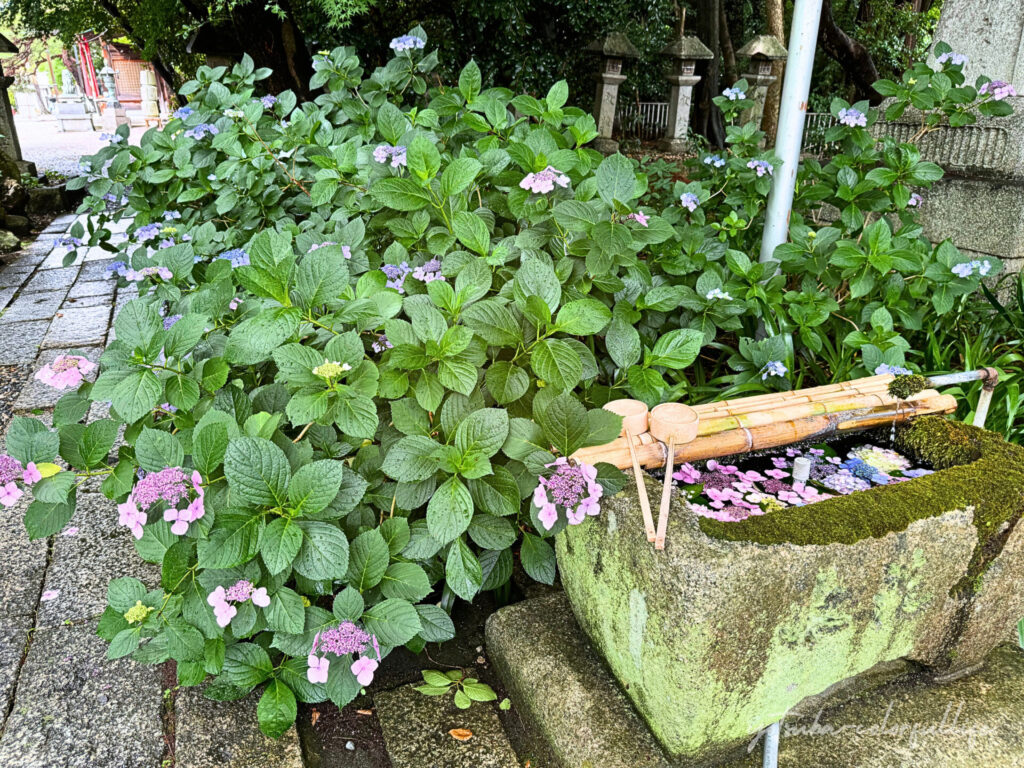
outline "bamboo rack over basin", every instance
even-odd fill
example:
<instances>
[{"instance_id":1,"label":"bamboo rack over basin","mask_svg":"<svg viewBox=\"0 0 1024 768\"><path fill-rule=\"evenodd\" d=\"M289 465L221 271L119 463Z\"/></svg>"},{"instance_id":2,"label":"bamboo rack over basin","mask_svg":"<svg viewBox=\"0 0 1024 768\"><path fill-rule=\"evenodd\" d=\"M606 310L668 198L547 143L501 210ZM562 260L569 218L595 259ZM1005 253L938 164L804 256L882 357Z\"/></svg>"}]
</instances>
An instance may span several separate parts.
<instances>
[{"instance_id":1,"label":"bamboo rack over basin","mask_svg":"<svg viewBox=\"0 0 1024 768\"><path fill-rule=\"evenodd\" d=\"M674 463L714 458L777 447L809 439L882 426L922 415L952 413L956 408L956 399L928 388L907 400L898 400L888 395L887 387L892 375L880 375L827 386L737 399L694 406L700 420L697 437L691 442L674 446L673 455ZM604 445L584 448L572 455L575 459L590 464L607 461L623 470L631 465L629 446L625 436ZM667 459L667 446L646 434L634 436L634 447L640 465L647 468L663 467Z\"/></svg>"}]
</instances>

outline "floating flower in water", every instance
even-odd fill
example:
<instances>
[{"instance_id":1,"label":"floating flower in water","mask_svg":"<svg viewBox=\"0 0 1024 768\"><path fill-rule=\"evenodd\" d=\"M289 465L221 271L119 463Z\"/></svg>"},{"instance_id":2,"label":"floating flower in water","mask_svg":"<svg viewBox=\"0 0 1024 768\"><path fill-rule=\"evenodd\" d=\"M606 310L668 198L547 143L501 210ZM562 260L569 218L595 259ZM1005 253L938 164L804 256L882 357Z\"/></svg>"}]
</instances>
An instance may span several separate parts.
<instances>
[{"instance_id":1,"label":"floating flower in water","mask_svg":"<svg viewBox=\"0 0 1024 768\"><path fill-rule=\"evenodd\" d=\"M682 207L686 208L691 212L695 211L698 206L699 208L700 202L698 197L695 193L689 192L683 192L680 197L680 203Z\"/></svg>"},{"instance_id":2,"label":"floating flower in water","mask_svg":"<svg viewBox=\"0 0 1024 768\"><path fill-rule=\"evenodd\" d=\"M849 107L840 110L838 114L839 123L851 127L866 127L867 123L867 118L866 114L855 108Z\"/></svg>"},{"instance_id":3,"label":"floating flower in water","mask_svg":"<svg viewBox=\"0 0 1024 768\"><path fill-rule=\"evenodd\" d=\"M407 166L407 150L405 146L401 145L393 146L386 144L380 144L373 150L373 159L377 162L382 164L390 161L390 166L394 168L403 167Z\"/></svg>"},{"instance_id":4,"label":"floating flower in water","mask_svg":"<svg viewBox=\"0 0 1024 768\"><path fill-rule=\"evenodd\" d=\"M411 35L404 35L392 39L388 47L397 52L401 52L409 50L416 50L423 49L425 45L425 41L417 36Z\"/></svg>"},{"instance_id":5,"label":"floating flower in water","mask_svg":"<svg viewBox=\"0 0 1024 768\"><path fill-rule=\"evenodd\" d=\"M850 470L845 468L839 470L821 481L824 486L841 494L846 495L870 488L870 482L853 474Z\"/></svg>"},{"instance_id":6,"label":"floating flower in water","mask_svg":"<svg viewBox=\"0 0 1024 768\"><path fill-rule=\"evenodd\" d=\"M522 189L530 191L537 194L545 194L551 192L556 184L563 188L568 187L570 180L568 176L552 166L548 165L544 170L534 173L530 173L522 179L519 185Z\"/></svg>"},{"instance_id":7,"label":"floating flower in water","mask_svg":"<svg viewBox=\"0 0 1024 768\"><path fill-rule=\"evenodd\" d=\"M564 457L559 457L554 463L544 465L548 468L554 467L555 471L550 478L538 477L538 484L534 492L533 501L540 511L537 517L546 530L550 530L557 521L557 509L560 505L565 511L568 523L574 525L581 523L586 515L598 515L600 511L599 501L603 493L603 489L597 481L597 471L595 467L582 463L572 463Z\"/></svg>"},{"instance_id":8,"label":"floating flower in water","mask_svg":"<svg viewBox=\"0 0 1024 768\"><path fill-rule=\"evenodd\" d=\"M689 463L683 463L673 475L674 479L687 484L695 484L699 482L701 474L698 470Z\"/></svg>"},{"instance_id":9,"label":"floating flower in water","mask_svg":"<svg viewBox=\"0 0 1024 768\"><path fill-rule=\"evenodd\" d=\"M774 170L772 164L764 160L752 160L747 163L747 168L754 170L757 176L761 177L766 175L771 176Z\"/></svg>"},{"instance_id":10,"label":"floating flower in water","mask_svg":"<svg viewBox=\"0 0 1024 768\"><path fill-rule=\"evenodd\" d=\"M726 160L717 154L706 156L703 160L703 164L714 166L712 167L718 168L722 167L726 164Z\"/></svg>"},{"instance_id":11,"label":"floating flower in water","mask_svg":"<svg viewBox=\"0 0 1024 768\"><path fill-rule=\"evenodd\" d=\"M849 457L858 459L885 473L890 473L894 471L902 471L908 469L912 463L905 457L893 450L870 444L866 444L854 449L849 452Z\"/></svg>"},{"instance_id":12,"label":"floating flower in water","mask_svg":"<svg viewBox=\"0 0 1024 768\"><path fill-rule=\"evenodd\" d=\"M86 375L95 369L96 365L84 357L76 355L61 355L35 373L35 378L41 382L57 389L73 388L79 386Z\"/></svg>"},{"instance_id":13,"label":"floating flower in water","mask_svg":"<svg viewBox=\"0 0 1024 768\"><path fill-rule=\"evenodd\" d=\"M762 380L766 380L769 376L784 377L788 370L788 368L780 361L774 360L766 363L760 371Z\"/></svg>"},{"instance_id":14,"label":"floating flower in water","mask_svg":"<svg viewBox=\"0 0 1024 768\"><path fill-rule=\"evenodd\" d=\"M729 300L733 299L729 293L725 292L719 288L714 288L707 292L706 299L710 301L720 299Z\"/></svg>"}]
</instances>

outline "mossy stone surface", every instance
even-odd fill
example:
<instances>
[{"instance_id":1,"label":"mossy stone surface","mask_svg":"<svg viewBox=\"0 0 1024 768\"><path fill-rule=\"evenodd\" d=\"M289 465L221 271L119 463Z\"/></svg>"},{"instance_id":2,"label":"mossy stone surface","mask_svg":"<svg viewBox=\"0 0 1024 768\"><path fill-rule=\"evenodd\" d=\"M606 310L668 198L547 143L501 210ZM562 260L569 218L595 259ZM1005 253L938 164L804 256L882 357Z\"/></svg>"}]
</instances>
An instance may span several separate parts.
<instances>
[{"instance_id":1,"label":"mossy stone surface","mask_svg":"<svg viewBox=\"0 0 1024 768\"><path fill-rule=\"evenodd\" d=\"M970 510L948 507L946 513L910 522L902 530L852 543L766 545L709 539L679 496L673 498L666 549L658 553L647 541L634 488L605 501L600 519L568 529L555 540L562 581L579 623L603 657L671 760L704 761L728 752L806 698L887 661L907 658L931 664L942 658L944 636L957 615L957 602L949 595L967 569L978 539ZM657 499L660 487L652 481L647 488L651 499Z\"/></svg>"}]
</instances>

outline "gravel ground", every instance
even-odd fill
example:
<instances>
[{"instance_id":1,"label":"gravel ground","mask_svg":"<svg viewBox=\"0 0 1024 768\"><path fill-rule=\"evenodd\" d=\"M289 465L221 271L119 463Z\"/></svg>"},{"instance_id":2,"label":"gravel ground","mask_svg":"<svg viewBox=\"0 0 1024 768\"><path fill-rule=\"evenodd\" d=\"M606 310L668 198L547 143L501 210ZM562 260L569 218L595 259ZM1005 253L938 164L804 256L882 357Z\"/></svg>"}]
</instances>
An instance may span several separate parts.
<instances>
[{"instance_id":1,"label":"gravel ground","mask_svg":"<svg viewBox=\"0 0 1024 768\"><path fill-rule=\"evenodd\" d=\"M18 395L31 376L31 366L9 365L11 366L0 366L0 436L5 433L12 416L12 407Z\"/></svg>"},{"instance_id":2,"label":"gravel ground","mask_svg":"<svg viewBox=\"0 0 1024 768\"><path fill-rule=\"evenodd\" d=\"M24 159L35 163L40 173L50 170L69 176L79 175L79 158L84 155L93 154L105 145L100 139L101 131L60 132L55 119L35 118L17 115L14 120ZM146 129L142 127L132 128L131 137L132 144L137 142Z\"/></svg>"}]
</instances>

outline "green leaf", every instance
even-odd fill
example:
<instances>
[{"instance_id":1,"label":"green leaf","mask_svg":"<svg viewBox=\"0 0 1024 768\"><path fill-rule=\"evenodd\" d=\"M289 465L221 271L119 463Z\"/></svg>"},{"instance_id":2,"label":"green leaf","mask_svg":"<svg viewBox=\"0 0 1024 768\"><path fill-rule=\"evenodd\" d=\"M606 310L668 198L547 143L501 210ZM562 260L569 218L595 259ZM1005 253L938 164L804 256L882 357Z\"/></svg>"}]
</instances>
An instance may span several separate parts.
<instances>
[{"instance_id":1,"label":"green leaf","mask_svg":"<svg viewBox=\"0 0 1024 768\"><path fill-rule=\"evenodd\" d=\"M346 579L350 586L362 593L380 583L387 569L390 558L390 551L386 541L378 530L374 529L362 533L352 541Z\"/></svg>"},{"instance_id":2,"label":"green leaf","mask_svg":"<svg viewBox=\"0 0 1024 768\"><path fill-rule=\"evenodd\" d=\"M62 504L67 500L68 494L75 485L77 480L77 475L73 472L64 471L43 479L35 484L32 488L32 494L35 500L50 504Z\"/></svg>"},{"instance_id":3,"label":"green leaf","mask_svg":"<svg viewBox=\"0 0 1024 768\"><path fill-rule=\"evenodd\" d=\"M84 426L80 424L67 425L60 430L61 456L67 460L73 467L84 470L100 465L108 456L118 435L118 423L109 419L102 419ZM161 465L161 469L169 465Z\"/></svg>"},{"instance_id":4,"label":"green leaf","mask_svg":"<svg viewBox=\"0 0 1024 768\"><path fill-rule=\"evenodd\" d=\"M363 626L366 631L376 636L381 644L391 646L403 645L417 635L421 629L420 619L414 607L405 600L390 598L383 601L369 608L363 616Z\"/></svg>"},{"instance_id":5,"label":"green leaf","mask_svg":"<svg viewBox=\"0 0 1024 768\"><path fill-rule=\"evenodd\" d=\"M297 556L303 541L303 533L294 522L286 518L275 518L265 529L260 542L260 553L271 576L280 573L290 566Z\"/></svg>"},{"instance_id":6,"label":"green leaf","mask_svg":"<svg viewBox=\"0 0 1024 768\"><path fill-rule=\"evenodd\" d=\"M110 396L113 407L122 418L128 423L134 422L151 412L158 402L163 390L162 386L154 373L148 369L134 371L121 380L114 388Z\"/></svg>"},{"instance_id":7,"label":"green leaf","mask_svg":"<svg viewBox=\"0 0 1024 768\"><path fill-rule=\"evenodd\" d=\"M225 473L231 492L246 504L274 506L284 503L289 482L290 468L284 453L277 445L263 438L239 437L229 442L225 455L224 463Z\"/></svg>"},{"instance_id":8,"label":"green leaf","mask_svg":"<svg viewBox=\"0 0 1024 768\"><path fill-rule=\"evenodd\" d=\"M181 467L184 460L184 453L180 441L169 433L162 430L157 430L144 427L135 443L136 457L141 468L148 472L156 472L168 467ZM116 424L114 424L114 433L116 436Z\"/></svg>"},{"instance_id":9,"label":"green leaf","mask_svg":"<svg viewBox=\"0 0 1024 768\"><path fill-rule=\"evenodd\" d=\"M401 598L415 603L425 598L432 591L429 579L422 567L413 563L396 562L388 566L381 582L381 590L384 596L390 598Z\"/></svg>"},{"instance_id":10,"label":"green leaf","mask_svg":"<svg viewBox=\"0 0 1024 768\"><path fill-rule=\"evenodd\" d=\"M50 430L41 422L35 419L16 415L11 421L6 436L6 452L26 466L30 462L40 463L49 462L56 456L60 446L60 438L58 432Z\"/></svg>"},{"instance_id":11,"label":"green leaf","mask_svg":"<svg viewBox=\"0 0 1024 768\"><path fill-rule=\"evenodd\" d=\"M514 365L508 361L497 361L488 368L485 375L485 380L487 388L497 403L504 405L515 401L525 395L529 387L529 377L525 370Z\"/></svg>"},{"instance_id":12,"label":"green leaf","mask_svg":"<svg viewBox=\"0 0 1024 768\"><path fill-rule=\"evenodd\" d=\"M48 537L57 533L69 522L75 510L75 495L73 491L69 499L61 503L48 503L38 500L32 502L25 512L24 521L25 528L31 540Z\"/></svg>"},{"instance_id":13,"label":"green leaf","mask_svg":"<svg viewBox=\"0 0 1024 768\"><path fill-rule=\"evenodd\" d=\"M461 537L450 546L445 568L445 578L447 586L457 595L468 601L472 601L473 597L479 592L483 581L482 569L480 563Z\"/></svg>"},{"instance_id":14,"label":"green leaf","mask_svg":"<svg viewBox=\"0 0 1024 768\"><path fill-rule=\"evenodd\" d=\"M421 622L420 638L428 642L444 642L455 637L455 627L449 615L439 605L424 604L414 606Z\"/></svg>"},{"instance_id":15,"label":"green leaf","mask_svg":"<svg viewBox=\"0 0 1024 768\"><path fill-rule=\"evenodd\" d=\"M112 640L107 651L107 659L112 660L124 657L132 653L139 647L140 641L141 627L136 626L121 630Z\"/></svg>"},{"instance_id":16,"label":"green leaf","mask_svg":"<svg viewBox=\"0 0 1024 768\"><path fill-rule=\"evenodd\" d=\"M223 673L229 682L242 688L249 690L271 676L273 669L270 659L266 651L261 647L252 643L239 643L227 647L225 654Z\"/></svg>"},{"instance_id":17,"label":"green leaf","mask_svg":"<svg viewBox=\"0 0 1024 768\"><path fill-rule=\"evenodd\" d=\"M557 339L542 339L536 343L532 350L530 359L531 367L536 375L554 389L560 391L567 391L573 389L583 377L583 366L579 355L566 341Z\"/></svg>"},{"instance_id":18,"label":"green leaf","mask_svg":"<svg viewBox=\"0 0 1024 768\"><path fill-rule=\"evenodd\" d=\"M469 527L473 513L473 503L470 493L457 476L451 476L435 491L428 504L426 518L429 532L433 538L443 545L455 539Z\"/></svg>"},{"instance_id":19,"label":"green leaf","mask_svg":"<svg viewBox=\"0 0 1024 768\"><path fill-rule=\"evenodd\" d=\"M611 318L611 311L602 303L594 299L580 299L566 304L559 310L556 320L558 330L573 335L591 335L600 333L608 324Z\"/></svg>"},{"instance_id":20,"label":"green leaf","mask_svg":"<svg viewBox=\"0 0 1024 768\"><path fill-rule=\"evenodd\" d=\"M507 411L495 408L487 408L472 412L459 424L455 434L455 446L464 456L471 452L477 452L488 458L497 453L507 438L509 427L509 420Z\"/></svg>"},{"instance_id":21,"label":"green leaf","mask_svg":"<svg viewBox=\"0 0 1024 768\"><path fill-rule=\"evenodd\" d=\"M415 211L423 208L431 203L429 192L416 184L413 180L408 178L386 177L373 183L369 190L372 197L384 207L400 211Z\"/></svg>"},{"instance_id":22,"label":"green leaf","mask_svg":"<svg viewBox=\"0 0 1024 768\"><path fill-rule=\"evenodd\" d=\"M595 177L598 194L604 202L613 208L616 201L623 204L628 204L636 197L637 181L632 162L621 154L615 154L605 158L598 167L595 173Z\"/></svg>"},{"instance_id":23,"label":"green leaf","mask_svg":"<svg viewBox=\"0 0 1024 768\"><path fill-rule=\"evenodd\" d=\"M295 697L290 688L279 680L273 680L267 687L260 699L257 709L257 714L260 730L267 736L274 739L278 738L286 732L295 721L297 714L297 705Z\"/></svg>"},{"instance_id":24,"label":"green leaf","mask_svg":"<svg viewBox=\"0 0 1024 768\"><path fill-rule=\"evenodd\" d=\"M319 460L303 466L294 474L288 486L288 498L294 508L304 514L313 514L326 508L339 492L343 479L343 467L340 462L329 460Z\"/></svg>"},{"instance_id":25,"label":"green leaf","mask_svg":"<svg viewBox=\"0 0 1024 768\"><path fill-rule=\"evenodd\" d=\"M107 586L107 601L111 608L122 614L135 606L136 602L142 600L146 595L146 587L138 579L131 577L122 577L112 580Z\"/></svg>"},{"instance_id":26,"label":"green leaf","mask_svg":"<svg viewBox=\"0 0 1024 768\"><path fill-rule=\"evenodd\" d=\"M491 514L475 514L468 529L468 534L475 544L483 549L500 550L511 546L515 543L517 536L516 528L504 517L497 517Z\"/></svg>"},{"instance_id":27,"label":"green leaf","mask_svg":"<svg viewBox=\"0 0 1024 768\"><path fill-rule=\"evenodd\" d=\"M440 445L430 438L422 435L410 435L402 438L389 449L381 468L386 475L401 482L419 482L432 476L438 469L438 461L434 455Z\"/></svg>"},{"instance_id":28,"label":"green leaf","mask_svg":"<svg viewBox=\"0 0 1024 768\"><path fill-rule=\"evenodd\" d=\"M482 84L482 76L478 65L472 60L465 65L460 74L458 83L459 91L468 104L472 104L480 92Z\"/></svg>"},{"instance_id":29,"label":"green leaf","mask_svg":"<svg viewBox=\"0 0 1024 768\"><path fill-rule=\"evenodd\" d=\"M359 621L365 609L364 601L360 593L351 587L347 587L336 595L333 604L333 613L339 620L356 622Z\"/></svg>"},{"instance_id":30,"label":"green leaf","mask_svg":"<svg viewBox=\"0 0 1024 768\"><path fill-rule=\"evenodd\" d=\"M460 193L470 185L483 167L477 160L470 158L455 158L445 169L441 176L440 185L442 195L448 197Z\"/></svg>"},{"instance_id":31,"label":"green leaf","mask_svg":"<svg viewBox=\"0 0 1024 768\"><path fill-rule=\"evenodd\" d=\"M704 341L704 333L691 329L678 329L661 336L655 344L649 363L651 365L663 366L674 369L681 369L687 367L696 360Z\"/></svg>"},{"instance_id":32,"label":"green leaf","mask_svg":"<svg viewBox=\"0 0 1024 768\"><path fill-rule=\"evenodd\" d=\"M407 166L412 175L424 182L434 178L440 167L440 155L433 141L421 134L416 136L407 148Z\"/></svg>"},{"instance_id":33,"label":"green leaf","mask_svg":"<svg viewBox=\"0 0 1024 768\"><path fill-rule=\"evenodd\" d=\"M556 568L555 553L549 544L536 535L525 533L521 547L521 561L524 569L529 576L539 582L550 585L554 583Z\"/></svg>"},{"instance_id":34,"label":"green leaf","mask_svg":"<svg viewBox=\"0 0 1024 768\"><path fill-rule=\"evenodd\" d=\"M563 393L555 397L538 415L538 421L544 430L545 437L564 456L569 456L585 444L589 429L585 408L570 393Z\"/></svg>"},{"instance_id":35,"label":"green leaf","mask_svg":"<svg viewBox=\"0 0 1024 768\"><path fill-rule=\"evenodd\" d=\"M117 340L131 349L146 349L153 338L162 328L162 323L158 314L149 304L138 298L127 303L117 314L114 324L114 328Z\"/></svg>"},{"instance_id":36,"label":"green leaf","mask_svg":"<svg viewBox=\"0 0 1024 768\"><path fill-rule=\"evenodd\" d=\"M519 324L516 320L511 310L506 306L493 299L487 299L470 305L463 313L463 323L492 346L516 346L523 340Z\"/></svg>"},{"instance_id":37,"label":"green leaf","mask_svg":"<svg viewBox=\"0 0 1024 768\"><path fill-rule=\"evenodd\" d=\"M642 351L642 345L637 328L619 316L612 320L605 337L605 342L608 353L619 368L624 370L637 363L640 359Z\"/></svg>"},{"instance_id":38,"label":"green leaf","mask_svg":"<svg viewBox=\"0 0 1024 768\"><path fill-rule=\"evenodd\" d=\"M268 627L274 631L280 631L292 634L298 634L303 631L305 615L302 597L294 591L286 587L281 587L271 598L271 603L265 610Z\"/></svg>"},{"instance_id":39,"label":"green leaf","mask_svg":"<svg viewBox=\"0 0 1024 768\"><path fill-rule=\"evenodd\" d=\"M303 532L303 542L298 556L293 563L295 571L309 579L318 580L339 579L344 577L349 568L349 542L343 531L333 525L316 521L299 521L297 524Z\"/></svg>"},{"instance_id":40,"label":"green leaf","mask_svg":"<svg viewBox=\"0 0 1024 768\"><path fill-rule=\"evenodd\" d=\"M453 232L456 236L466 247L482 256L486 256L490 249L490 232L484 220L472 212L461 211L455 214L453 225Z\"/></svg>"},{"instance_id":41,"label":"green leaf","mask_svg":"<svg viewBox=\"0 0 1024 768\"><path fill-rule=\"evenodd\" d=\"M217 467L223 462L228 443L228 433L226 425L212 421L193 433L192 448L192 456L198 470L209 478Z\"/></svg>"}]
</instances>

